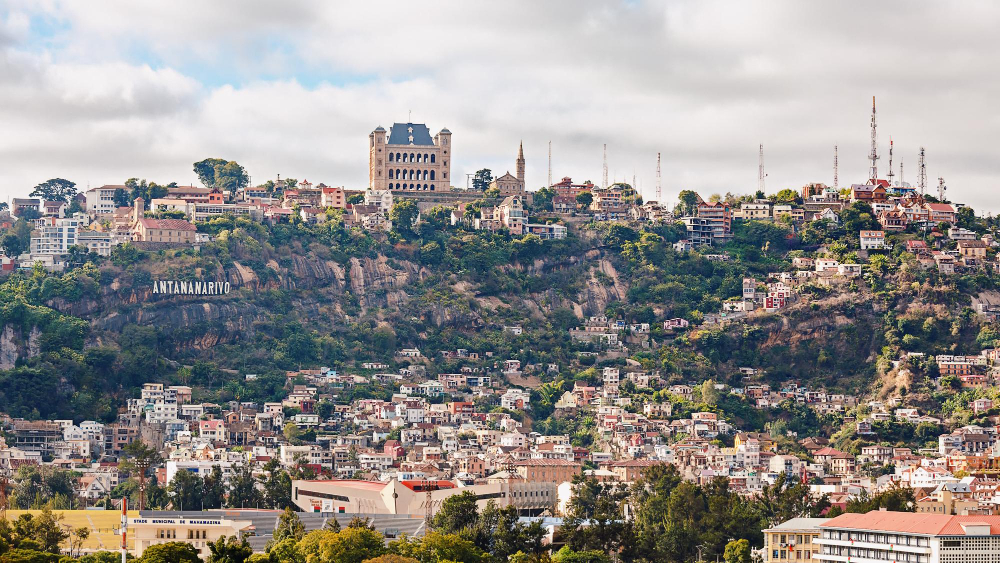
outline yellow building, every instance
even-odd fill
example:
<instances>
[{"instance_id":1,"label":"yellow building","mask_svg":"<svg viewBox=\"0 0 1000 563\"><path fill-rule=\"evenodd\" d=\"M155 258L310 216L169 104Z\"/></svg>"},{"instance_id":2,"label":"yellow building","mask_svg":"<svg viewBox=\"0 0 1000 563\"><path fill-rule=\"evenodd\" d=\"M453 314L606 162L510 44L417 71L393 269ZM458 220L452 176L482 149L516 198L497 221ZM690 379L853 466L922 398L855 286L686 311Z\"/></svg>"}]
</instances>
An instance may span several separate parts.
<instances>
[{"instance_id":1,"label":"yellow building","mask_svg":"<svg viewBox=\"0 0 1000 563\"><path fill-rule=\"evenodd\" d=\"M231 536L239 537L242 532L252 529L252 521L229 520L215 516L207 516L194 518L178 516L164 517L129 517L129 537L134 542L133 555L140 557L147 548L153 545L171 542L188 543L197 549L201 557L207 557L210 553L208 545L222 537Z\"/></svg>"},{"instance_id":2,"label":"yellow building","mask_svg":"<svg viewBox=\"0 0 1000 563\"><path fill-rule=\"evenodd\" d=\"M79 552L84 554L100 551L108 551L119 552L121 544L120 530L121 514L120 510L53 510L55 518L60 518L60 525L65 529L73 530L81 528L86 528L90 530L90 535L79 548ZM35 516L41 513L41 510L7 510L7 519L12 521L24 514ZM131 532L127 536L127 549L133 554L134 540ZM67 538L61 545L62 550L68 553L71 547ZM139 516L138 511L128 511L129 519Z\"/></svg>"},{"instance_id":3,"label":"yellow building","mask_svg":"<svg viewBox=\"0 0 1000 563\"><path fill-rule=\"evenodd\" d=\"M830 520L823 518L793 518L774 527L763 531L765 536L764 563L795 561L811 561L814 554L819 552L820 545L813 541L821 535L819 525Z\"/></svg>"}]
</instances>

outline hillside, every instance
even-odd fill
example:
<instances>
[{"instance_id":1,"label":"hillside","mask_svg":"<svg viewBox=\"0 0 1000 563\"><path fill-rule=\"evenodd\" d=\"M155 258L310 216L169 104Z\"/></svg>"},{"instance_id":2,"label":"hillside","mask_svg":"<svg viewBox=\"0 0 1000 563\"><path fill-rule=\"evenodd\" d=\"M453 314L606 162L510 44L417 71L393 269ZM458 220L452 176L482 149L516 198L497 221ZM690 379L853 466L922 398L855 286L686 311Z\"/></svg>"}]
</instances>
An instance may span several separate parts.
<instances>
[{"instance_id":1,"label":"hillside","mask_svg":"<svg viewBox=\"0 0 1000 563\"><path fill-rule=\"evenodd\" d=\"M810 231L794 233L781 225L752 222L738 226L734 241L721 250L677 252L670 246L684 235L676 225L650 226L592 223L573 230L567 240L545 241L472 231L446 224L443 213L429 213L413 232L374 235L331 221L323 225L285 224L269 226L223 217L199 226L216 240L193 249L142 252L126 244L106 260L91 258L65 274L14 274L4 281L0 361L5 386L0 393L0 409L12 415L109 419L142 382L155 380L193 385L202 398L267 400L280 396L286 370L326 366L353 370L369 360L396 364L398 349L417 348L428 359L459 348L492 355L494 359L428 361L429 373L447 373L467 364L490 368L495 360L518 359L524 364L556 364L559 370L528 381L572 380L595 360L577 353L599 349L570 339L568 331L596 315L653 326L648 335L625 335L631 358L661 373L666 383L712 380L739 383L739 367L756 367L767 381L801 383L860 394L890 391L882 379L888 361L901 350L941 353L978 353L979 321L967 312L973 296L995 287L993 276L941 277L909 267L906 256L896 253L885 273L827 285L805 284L787 307L773 312L755 311L737 323L707 323L679 335L664 331L658 324L669 318L686 318L698 324L719 311L724 301L739 295L742 279L791 271L790 258L803 255ZM224 295L184 295L153 293L154 280L228 283L231 291ZM608 366L625 360L626 355L607 351L597 359ZM850 239L833 231L824 243ZM41 405L29 398L42 394L53 399ZM523 335L504 330L518 325ZM247 373L261 376L244 382Z\"/></svg>"}]
</instances>

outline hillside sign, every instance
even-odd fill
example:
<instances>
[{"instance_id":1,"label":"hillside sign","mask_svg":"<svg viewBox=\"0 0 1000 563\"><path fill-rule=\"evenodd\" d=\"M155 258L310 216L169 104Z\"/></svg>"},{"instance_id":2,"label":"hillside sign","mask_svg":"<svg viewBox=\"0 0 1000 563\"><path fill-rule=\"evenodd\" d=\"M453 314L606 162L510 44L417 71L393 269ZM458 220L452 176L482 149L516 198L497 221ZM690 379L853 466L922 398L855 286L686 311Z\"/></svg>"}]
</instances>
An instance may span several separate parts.
<instances>
[{"instance_id":1,"label":"hillside sign","mask_svg":"<svg viewBox=\"0 0 1000 563\"><path fill-rule=\"evenodd\" d=\"M215 282L164 280L154 280L152 283L152 293L159 295L202 295L206 296L217 295L224 295L230 292L231 286L229 282Z\"/></svg>"}]
</instances>

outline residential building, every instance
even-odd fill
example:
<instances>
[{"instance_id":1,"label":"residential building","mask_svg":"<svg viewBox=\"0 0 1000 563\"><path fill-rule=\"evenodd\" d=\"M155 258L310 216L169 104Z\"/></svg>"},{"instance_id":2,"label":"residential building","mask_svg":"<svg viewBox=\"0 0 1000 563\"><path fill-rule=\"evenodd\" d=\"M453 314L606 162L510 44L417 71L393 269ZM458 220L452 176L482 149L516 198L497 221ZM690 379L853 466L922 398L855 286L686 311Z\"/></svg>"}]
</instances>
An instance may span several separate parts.
<instances>
[{"instance_id":1,"label":"residential building","mask_svg":"<svg viewBox=\"0 0 1000 563\"><path fill-rule=\"evenodd\" d=\"M765 539L764 556L764 563L772 563L790 561L810 561L819 550L821 546L814 541L820 536L820 524L827 522L828 518L794 518L776 526L763 530Z\"/></svg>"},{"instance_id":2,"label":"residential building","mask_svg":"<svg viewBox=\"0 0 1000 563\"><path fill-rule=\"evenodd\" d=\"M92 188L84 192L86 200L86 211L93 216L108 216L113 214L117 207L114 199L115 191L120 190L127 191L127 187L123 185L105 185L100 187Z\"/></svg>"},{"instance_id":3,"label":"residential building","mask_svg":"<svg viewBox=\"0 0 1000 563\"><path fill-rule=\"evenodd\" d=\"M1000 516L955 516L939 514L881 511L873 511L865 514L843 514L820 524L821 534L814 542L820 544L820 550L813 555L813 560L824 562L867 561L888 561L922 563L993 563L1000 552Z\"/></svg>"},{"instance_id":4,"label":"residential building","mask_svg":"<svg viewBox=\"0 0 1000 563\"><path fill-rule=\"evenodd\" d=\"M862 230L859 232L860 242L860 248L863 250L880 250L888 248L885 237L885 231L866 230Z\"/></svg>"}]
</instances>

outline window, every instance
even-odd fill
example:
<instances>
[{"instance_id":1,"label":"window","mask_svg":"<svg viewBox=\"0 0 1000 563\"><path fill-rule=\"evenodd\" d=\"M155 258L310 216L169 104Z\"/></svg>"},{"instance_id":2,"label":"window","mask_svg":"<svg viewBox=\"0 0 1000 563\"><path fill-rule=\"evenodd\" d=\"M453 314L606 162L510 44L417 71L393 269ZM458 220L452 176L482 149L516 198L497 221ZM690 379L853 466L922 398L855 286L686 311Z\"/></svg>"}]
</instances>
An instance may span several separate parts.
<instances>
[{"instance_id":1,"label":"window","mask_svg":"<svg viewBox=\"0 0 1000 563\"><path fill-rule=\"evenodd\" d=\"M393 153L390 153L389 156L389 162L393 162L394 161L394 157Z\"/></svg>"},{"instance_id":2,"label":"window","mask_svg":"<svg viewBox=\"0 0 1000 563\"><path fill-rule=\"evenodd\" d=\"M430 161L431 163L435 163L435 156L436 155L432 154L430 156Z\"/></svg>"}]
</instances>

